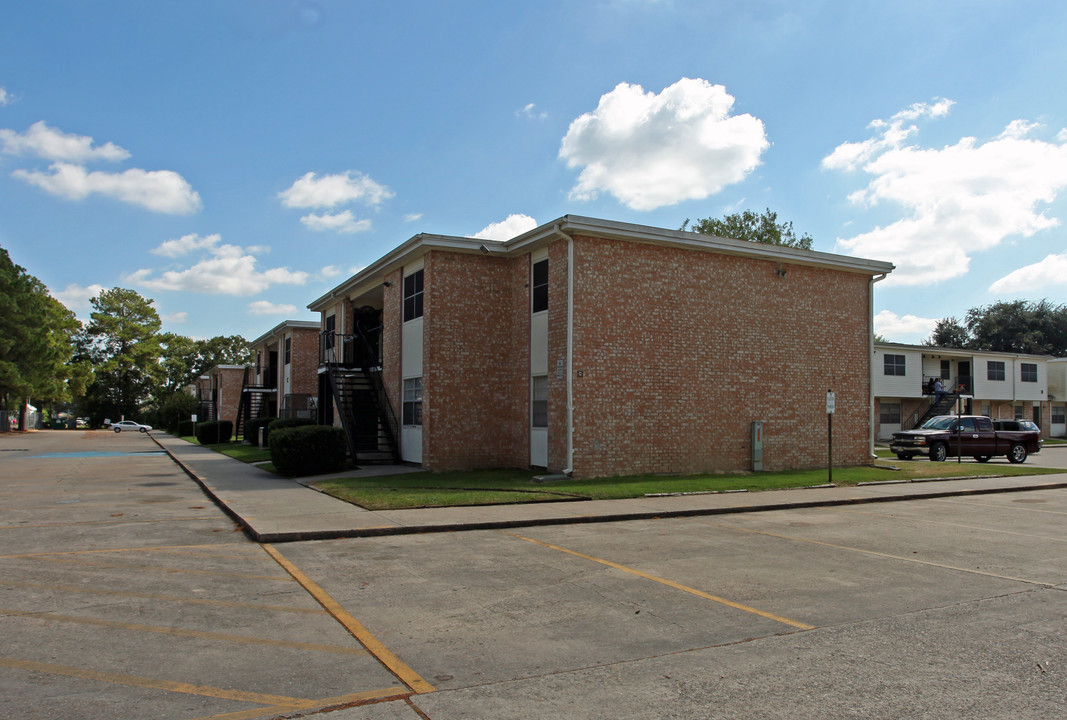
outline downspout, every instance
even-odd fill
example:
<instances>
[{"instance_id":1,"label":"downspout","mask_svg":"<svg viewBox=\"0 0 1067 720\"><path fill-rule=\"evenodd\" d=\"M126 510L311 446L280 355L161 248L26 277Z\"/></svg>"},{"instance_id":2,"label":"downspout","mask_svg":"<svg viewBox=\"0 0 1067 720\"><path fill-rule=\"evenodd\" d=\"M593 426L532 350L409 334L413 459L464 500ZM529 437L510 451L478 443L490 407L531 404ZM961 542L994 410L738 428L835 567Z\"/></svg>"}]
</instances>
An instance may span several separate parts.
<instances>
[{"instance_id":1,"label":"downspout","mask_svg":"<svg viewBox=\"0 0 1067 720\"><path fill-rule=\"evenodd\" d=\"M561 231L560 225L556 224L553 228L554 235L559 239L566 240L568 251L567 304L566 377L566 431L567 453L566 467L561 471L569 477L573 472L573 348L574 304L574 261L573 238Z\"/></svg>"},{"instance_id":2,"label":"downspout","mask_svg":"<svg viewBox=\"0 0 1067 720\"><path fill-rule=\"evenodd\" d=\"M874 284L884 279L889 273L883 273L877 276L872 276L869 281L869 297L868 302L869 324L869 350L868 354L869 372L869 454L872 459L876 457L875 448L875 429L874 406L875 395L874 356Z\"/></svg>"}]
</instances>

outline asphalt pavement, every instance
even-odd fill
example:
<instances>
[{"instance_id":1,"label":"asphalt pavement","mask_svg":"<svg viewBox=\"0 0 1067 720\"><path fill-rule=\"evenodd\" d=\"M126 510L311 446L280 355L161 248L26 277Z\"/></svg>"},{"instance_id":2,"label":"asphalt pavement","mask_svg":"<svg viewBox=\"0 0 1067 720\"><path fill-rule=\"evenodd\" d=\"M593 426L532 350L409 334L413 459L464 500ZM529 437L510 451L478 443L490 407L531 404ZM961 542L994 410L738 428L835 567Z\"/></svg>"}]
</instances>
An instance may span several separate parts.
<instances>
[{"instance_id":1,"label":"asphalt pavement","mask_svg":"<svg viewBox=\"0 0 1067 720\"><path fill-rule=\"evenodd\" d=\"M319 478L289 479L161 432L154 432L151 437L193 480L256 541L269 543L481 529L492 529L737 513L815 507L822 507L1061 488L1067 488L1067 449L1052 447L1027 461L1036 466L1064 467L1064 474L1004 477L965 477L936 481L879 483L855 486L823 486L775 491L677 495L626 499L372 511L347 503L312 488L307 482ZM373 466L340 474L344 477L374 476L421 471L412 466Z\"/></svg>"}]
</instances>

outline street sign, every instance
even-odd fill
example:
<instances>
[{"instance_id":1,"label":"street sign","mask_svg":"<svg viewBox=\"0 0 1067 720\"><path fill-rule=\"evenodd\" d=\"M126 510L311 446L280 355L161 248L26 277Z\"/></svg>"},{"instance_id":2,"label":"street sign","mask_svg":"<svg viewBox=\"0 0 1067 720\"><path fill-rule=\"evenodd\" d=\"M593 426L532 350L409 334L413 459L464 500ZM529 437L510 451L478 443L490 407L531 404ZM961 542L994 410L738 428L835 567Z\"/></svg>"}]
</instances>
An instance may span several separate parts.
<instances>
[{"instance_id":1,"label":"street sign","mask_svg":"<svg viewBox=\"0 0 1067 720\"><path fill-rule=\"evenodd\" d=\"M835 393L828 390L826 398L826 410L827 414L835 414L836 402Z\"/></svg>"}]
</instances>

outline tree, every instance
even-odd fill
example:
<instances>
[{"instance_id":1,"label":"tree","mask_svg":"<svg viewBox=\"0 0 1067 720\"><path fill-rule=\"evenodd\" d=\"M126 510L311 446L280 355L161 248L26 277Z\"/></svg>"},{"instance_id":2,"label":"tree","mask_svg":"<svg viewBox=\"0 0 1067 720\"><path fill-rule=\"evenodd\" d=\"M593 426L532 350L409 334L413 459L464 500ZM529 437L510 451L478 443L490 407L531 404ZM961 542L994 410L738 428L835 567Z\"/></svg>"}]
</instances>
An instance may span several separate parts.
<instances>
[{"instance_id":1,"label":"tree","mask_svg":"<svg viewBox=\"0 0 1067 720\"><path fill-rule=\"evenodd\" d=\"M91 375L91 367L74 359L75 337L82 328L73 313L51 296L43 283L12 262L7 251L0 247L0 403L5 407L26 405L31 399L40 405L70 402L75 394L80 394Z\"/></svg>"},{"instance_id":2,"label":"tree","mask_svg":"<svg viewBox=\"0 0 1067 720\"><path fill-rule=\"evenodd\" d=\"M90 322L80 340L85 354L92 362L96 370L96 377L87 394L94 415L115 418L137 414L141 407L153 394L162 374L160 363L161 350L159 333L161 322L152 300L143 297L135 291L116 287L102 292L90 302L94 309L90 316Z\"/></svg>"},{"instance_id":3,"label":"tree","mask_svg":"<svg viewBox=\"0 0 1067 720\"><path fill-rule=\"evenodd\" d=\"M931 337L921 344L925 345L947 348L967 348L970 341L969 331L954 317L949 317L938 321Z\"/></svg>"},{"instance_id":4,"label":"tree","mask_svg":"<svg viewBox=\"0 0 1067 720\"><path fill-rule=\"evenodd\" d=\"M938 322L932 335L924 344L943 347L1056 356L1061 357L1067 355L1067 306L1053 304L1046 299L1036 302L1022 300L1001 302L969 309L962 324L954 318L946 318Z\"/></svg>"},{"instance_id":5,"label":"tree","mask_svg":"<svg viewBox=\"0 0 1067 720\"><path fill-rule=\"evenodd\" d=\"M194 340L187 337L170 333L165 333L160 336L162 352L161 360L162 380L157 393L160 399L164 399L195 381L198 377L216 365L248 365L253 362L254 356L247 341L239 335L213 337L207 340Z\"/></svg>"},{"instance_id":6,"label":"tree","mask_svg":"<svg viewBox=\"0 0 1067 720\"><path fill-rule=\"evenodd\" d=\"M813 239L806 234L797 239L791 222L778 223L777 214L768 208L761 216L748 209L740 213L727 214L721 219L712 218L698 219L691 228L688 217L680 229L709 235L774 245L785 246L808 250L812 249Z\"/></svg>"}]
</instances>

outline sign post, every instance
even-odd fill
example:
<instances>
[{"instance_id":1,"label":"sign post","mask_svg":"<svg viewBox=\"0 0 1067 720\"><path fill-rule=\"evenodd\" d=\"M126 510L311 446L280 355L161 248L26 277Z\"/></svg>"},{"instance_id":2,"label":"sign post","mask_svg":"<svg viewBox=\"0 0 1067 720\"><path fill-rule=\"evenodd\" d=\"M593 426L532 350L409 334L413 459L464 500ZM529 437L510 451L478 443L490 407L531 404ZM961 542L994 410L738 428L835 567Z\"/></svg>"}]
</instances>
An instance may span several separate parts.
<instances>
[{"instance_id":1,"label":"sign post","mask_svg":"<svg viewBox=\"0 0 1067 720\"><path fill-rule=\"evenodd\" d=\"M833 446L833 439L832 420L836 407L836 401L835 394L832 389L828 389L826 397L826 409L828 421L828 483L832 484Z\"/></svg>"}]
</instances>

